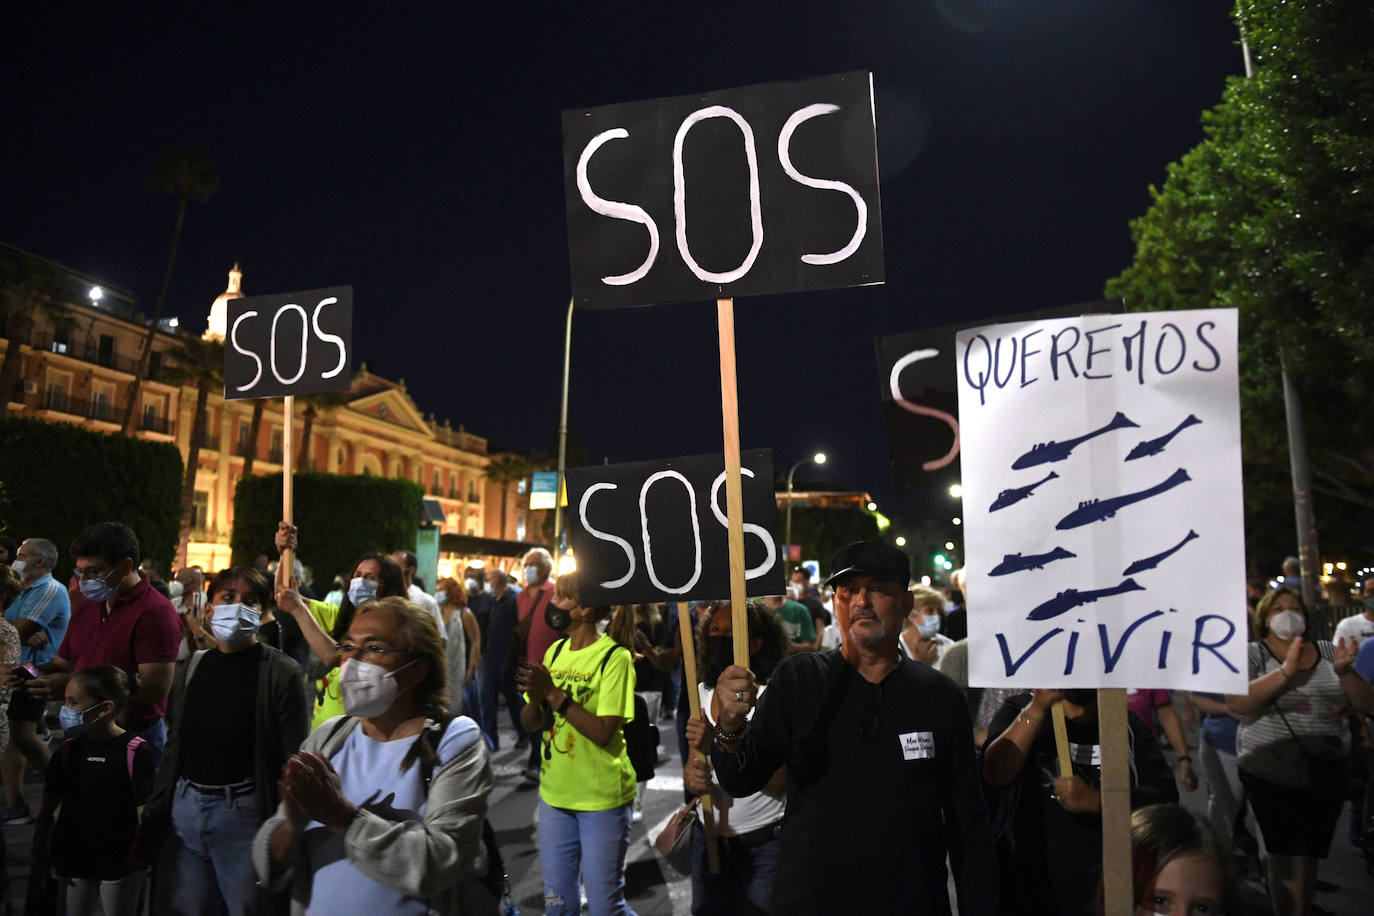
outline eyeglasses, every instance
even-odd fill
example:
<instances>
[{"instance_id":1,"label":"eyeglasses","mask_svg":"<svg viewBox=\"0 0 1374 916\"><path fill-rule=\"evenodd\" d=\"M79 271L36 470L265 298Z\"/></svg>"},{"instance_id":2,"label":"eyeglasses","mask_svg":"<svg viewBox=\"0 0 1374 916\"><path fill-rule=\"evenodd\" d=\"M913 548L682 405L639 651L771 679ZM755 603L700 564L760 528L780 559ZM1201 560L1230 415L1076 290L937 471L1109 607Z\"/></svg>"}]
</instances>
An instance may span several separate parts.
<instances>
[{"instance_id":1,"label":"eyeglasses","mask_svg":"<svg viewBox=\"0 0 1374 916\"><path fill-rule=\"evenodd\" d=\"M79 568L74 569L73 577L86 580L92 580L104 578L114 567L108 566L101 569L93 567L89 567L83 570Z\"/></svg>"},{"instance_id":2,"label":"eyeglasses","mask_svg":"<svg viewBox=\"0 0 1374 916\"><path fill-rule=\"evenodd\" d=\"M414 654L410 649L389 649L374 645L357 646L352 644L345 643L339 645L340 656L344 659L357 658L364 661L379 662L391 656L407 655Z\"/></svg>"}]
</instances>

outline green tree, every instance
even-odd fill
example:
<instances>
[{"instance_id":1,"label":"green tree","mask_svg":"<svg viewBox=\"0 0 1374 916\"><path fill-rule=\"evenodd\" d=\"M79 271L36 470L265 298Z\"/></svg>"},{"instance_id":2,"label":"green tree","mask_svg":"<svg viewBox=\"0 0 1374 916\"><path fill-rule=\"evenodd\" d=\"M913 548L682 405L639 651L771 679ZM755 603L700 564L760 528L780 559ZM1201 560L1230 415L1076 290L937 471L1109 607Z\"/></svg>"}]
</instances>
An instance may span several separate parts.
<instances>
[{"instance_id":1,"label":"green tree","mask_svg":"<svg viewBox=\"0 0 1374 916\"><path fill-rule=\"evenodd\" d=\"M167 150L161 155L148 184L155 190L174 194L177 202L172 238L159 292L133 377L123 429L123 435L132 436L136 428L136 412L143 378L147 375L158 324L163 312L189 201L205 202L218 187L219 179L213 163L202 147L193 147Z\"/></svg>"},{"instance_id":2,"label":"green tree","mask_svg":"<svg viewBox=\"0 0 1374 916\"><path fill-rule=\"evenodd\" d=\"M0 420L5 417L22 373L22 346L27 343L40 318L59 327L72 324L63 300L76 294L71 276L52 263L15 248L4 246L0 251L0 318L4 324L7 343L4 361L0 366Z\"/></svg>"},{"instance_id":3,"label":"green tree","mask_svg":"<svg viewBox=\"0 0 1374 916\"><path fill-rule=\"evenodd\" d=\"M1238 0L1235 10L1237 25L1252 51L1254 76L1229 79L1220 104L1203 115L1205 140L1168 169L1163 187L1151 187L1152 207L1131 225L1136 251L1133 264L1106 284L1107 295L1125 297L1130 308L1140 310L1236 307L1241 317L1241 385L1247 485L1252 532L1267 535L1280 508L1265 497L1281 494L1287 463L1279 363L1286 363L1304 401L1315 491L1326 498L1319 508L1324 544L1329 535L1348 545L1353 511L1374 509L1374 429L1357 421L1374 393L1374 341L1365 330L1374 314L1374 123L1374 68L1369 68L1369 36L1374 33L1374 5L1358 0Z\"/></svg>"},{"instance_id":4,"label":"green tree","mask_svg":"<svg viewBox=\"0 0 1374 916\"><path fill-rule=\"evenodd\" d=\"M193 521L195 484L199 455L207 433L207 419L206 408L210 390L223 387L224 342L188 336L180 340L180 348L175 354L175 364L170 373L179 384L195 386L196 396L182 491L182 507L179 538L176 559L178 564L185 564ZM221 447L228 447L229 443L221 443Z\"/></svg>"},{"instance_id":5,"label":"green tree","mask_svg":"<svg viewBox=\"0 0 1374 916\"><path fill-rule=\"evenodd\" d=\"M535 469L537 462L529 456L521 453L507 453L491 460L484 473L487 479L500 484L501 492L499 536L505 537L508 503L508 493L510 484L515 483L525 478Z\"/></svg>"}]
</instances>

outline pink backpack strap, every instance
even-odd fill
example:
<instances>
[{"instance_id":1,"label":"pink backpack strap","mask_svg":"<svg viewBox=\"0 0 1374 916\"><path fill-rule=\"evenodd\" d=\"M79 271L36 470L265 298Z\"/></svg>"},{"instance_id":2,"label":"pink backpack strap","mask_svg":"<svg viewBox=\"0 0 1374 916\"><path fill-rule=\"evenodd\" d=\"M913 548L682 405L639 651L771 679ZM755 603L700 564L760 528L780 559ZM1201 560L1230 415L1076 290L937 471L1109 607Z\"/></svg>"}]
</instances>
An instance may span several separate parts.
<instances>
[{"instance_id":1,"label":"pink backpack strap","mask_svg":"<svg viewBox=\"0 0 1374 916\"><path fill-rule=\"evenodd\" d=\"M132 780L134 770L134 762L137 748L143 744L145 740L140 736L134 736L128 743L126 747L126 756L128 772Z\"/></svg>"}]
</instances>

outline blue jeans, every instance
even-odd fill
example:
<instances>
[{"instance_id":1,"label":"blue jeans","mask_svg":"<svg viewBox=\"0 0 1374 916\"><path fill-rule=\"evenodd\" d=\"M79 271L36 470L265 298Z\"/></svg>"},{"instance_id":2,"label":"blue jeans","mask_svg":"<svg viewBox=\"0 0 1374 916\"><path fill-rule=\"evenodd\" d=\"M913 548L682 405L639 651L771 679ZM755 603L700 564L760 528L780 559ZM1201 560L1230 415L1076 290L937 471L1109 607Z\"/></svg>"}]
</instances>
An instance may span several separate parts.
<instances>
[{"instance_id":1,"label":"blue jeans","mask_svg":"<svg viewBox=\"0 0 1374 916\"><path fill-rule=\"evenodd\" d=\"M580 912L579 871L586 888L590 916L635 916L624 898L625 884L624 875L631 823L632 803L602 811L587 812L552 807L541 800L539 807L539 842L545 890L545 908L548 916L577 916Z\"/></svg>"},{"instance_id":2,"label":"blue jeans","mask_svg":"<svg viewBox=\"0 0 1374 916\"><path fill-rule=\"evenodd\" d=\"M727 837L717 837L720 871L715 875L710 875L705 845L705 829L695 820L692 826L692 896L691 912L696 916L722 914L765 914L769 912L780 842L775 838L753 846L745 846Z\"/></svg>"},{"instance_id":3,"label":"blue jeans","mask_svg":"<svg viewBox=\"0 0 1374 916\"><path fill-rule=\"evenodd\" d=\"M161 858L161 871L157 881L160 900L156 912L193 915L220 912L221 903L230 916L252 913L254 903L255 879L250 847L258 826L254 792L250 791L228 798L222 794L204 794L192 788L185 779L179 779L175 788L172 813L173 834L168 836Z\"/></svg>"}]
</instances>

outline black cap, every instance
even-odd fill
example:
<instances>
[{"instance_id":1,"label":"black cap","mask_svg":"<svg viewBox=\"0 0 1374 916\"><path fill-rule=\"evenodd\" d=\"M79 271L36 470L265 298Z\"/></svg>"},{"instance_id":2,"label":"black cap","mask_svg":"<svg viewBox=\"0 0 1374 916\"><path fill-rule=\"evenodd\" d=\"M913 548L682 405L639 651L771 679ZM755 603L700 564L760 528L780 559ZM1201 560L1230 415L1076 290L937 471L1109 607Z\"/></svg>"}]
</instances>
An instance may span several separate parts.
<instances>
[{"instance_id":1,"label":"black cap","mask_svg":"<svg viewBox=\"0 0 1374 916\"><path fill-rule=\"evenodd\" d=\"M879 541L858 541L841 548L832 558L831 565L835 571L825 580L827 585L846 575L853 573L867 574L881 581L899 582L905 588L910 582L910 569L908 557L902 550Z\"/></svg>"}]
</instances>

